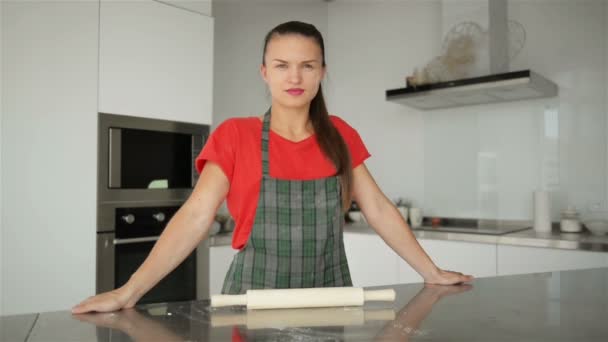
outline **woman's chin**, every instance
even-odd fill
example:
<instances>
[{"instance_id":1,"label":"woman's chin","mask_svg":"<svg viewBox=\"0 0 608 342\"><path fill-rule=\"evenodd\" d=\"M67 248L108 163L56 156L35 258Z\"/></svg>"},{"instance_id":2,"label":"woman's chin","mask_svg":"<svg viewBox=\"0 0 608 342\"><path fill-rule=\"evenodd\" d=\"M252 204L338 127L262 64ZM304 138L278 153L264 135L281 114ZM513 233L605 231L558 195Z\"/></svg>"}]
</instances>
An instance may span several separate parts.
<instances>
[{"instance_id":1,"label":"woman's chin","mask_svg":"<svg viewBox=\"0 0 608 342\"><path fill-rule=\"evenodd\" d=\"M308 107L311 101L311 99L307 99L303 98L302 99L296 98L289 98L285 99L280 99L279 104L283 107L291 109L299 109L303 108Z\"/></svg>"}]
</instances>

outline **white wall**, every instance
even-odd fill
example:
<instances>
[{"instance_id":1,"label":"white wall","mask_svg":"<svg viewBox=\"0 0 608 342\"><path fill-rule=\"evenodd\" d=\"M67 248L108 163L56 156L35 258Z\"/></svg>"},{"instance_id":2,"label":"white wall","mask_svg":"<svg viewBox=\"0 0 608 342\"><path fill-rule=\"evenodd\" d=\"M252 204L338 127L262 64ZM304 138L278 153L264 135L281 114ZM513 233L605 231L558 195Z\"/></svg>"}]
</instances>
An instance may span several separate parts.
<instances>
[{"instance_id":1,"label":"white wall","mask_svg":"<svg viewBox=\"0 0 608 342\"><path fill-rule=\"evenodd\" d=\"M407 73L439 52L439 44L441 24L439 1L351 2L337 1L329 4L327 49L330 79L328 93L329 110L342 117L358 130L372 156L366 164L380 186L390 198L403 197L412 200L414 205L422 205L424 198L424 113L385 100L385 89L403 87Z\"/></svg>"},{"instance_id":2,"label":"white wall","mask_svg":"<svg viewBox=\"0 0 608 342\"><path fill-rule=\"evenodd\" d=\"M3 71L2 164L2 242L3 256L1 270L4 282L2 288L2 315L65 309L94 292L95 278L95 226L96 152L97 76L98 3L88 1L38 2L3 2Z\"/></svg>"},{"instance_id":3,"label":"white wall","mask_svg":"<svg viewBox=\"0 0 608 342\"><path fill-rule=\"evenodd\" d=\"M509 17L523 24L527 32L526 44L520 55L511 62L511 70L531 69L556 82L560 88L559 98L425 112L425 207L430 214L463 217L494 217L506 219L530 219L532 211L531 193L536 187L551 190L553 194L553 219L558 220L560 210L571 203L584 212L593 205L602 203L606 195L606 137L605 112L606 92L604 46L597 43L605 40L604 1L523 1L509 1Z\"/></svg>"},{"instance_id":4,"label":"white wall","mask_svg":"<svg viewBox=\"0 0 608 342\"><path fill-rule=\"evenodd\" d=\"M325 35L327 31L327 4L320 1L316 2L306 1L302 2L294 1L287 3L283 1L225 1L213 2L213 12L215 20L214 59L214 98L213 123L215 127L227 118L241 116L262 115L270 104L270 97L266 87L259 73L262 56L263 41L267 32L275 26L283 22L291 20L298 20L312 23Z\"/></svg>"}]
</instances>

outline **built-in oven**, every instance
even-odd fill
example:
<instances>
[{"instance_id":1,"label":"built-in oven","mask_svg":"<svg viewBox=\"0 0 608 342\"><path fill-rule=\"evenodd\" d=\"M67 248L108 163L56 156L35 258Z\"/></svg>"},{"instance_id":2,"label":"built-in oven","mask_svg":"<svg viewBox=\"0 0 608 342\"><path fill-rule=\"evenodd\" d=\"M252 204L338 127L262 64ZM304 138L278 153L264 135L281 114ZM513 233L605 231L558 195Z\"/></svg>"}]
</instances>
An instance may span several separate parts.
<instances>
[{"instance_id":1,"label":"built-in oven","mask_svg":"<svg viewBox=\"0 0 608 342\"><path fill-rule=\"evenodd\" d=\"M98 259L98 291L104 292L124 285L147 257L165 227L167 222L179 208L178 206L162 207L146 207L136 208L116 208L116 228L115 232L98 233L97 239ZM176 268L140 299L139 303L147 303L191 300L196 299L196 290L197 262L196 251L191 254Z\"/></svg>"},{"instance_id":2,"label":"built-in oven","mask_svg":"<svg viewBox=\"0 0 608 342\"><path fill-rule=\"evenodd\" d=\"M100 112L98 126L98 185L97 208L97 268L96 293L109 291L123 285L145 260L157 240L171 218L188 197L197 181L198 176L193 161L200 151L209 132L209 126L196 124L102 113ZM208 251L203 243L177 267L141 298L139 303L182 301L208 297L208 285L200 283L208 280Z\"/></svg>"}]
</instances>

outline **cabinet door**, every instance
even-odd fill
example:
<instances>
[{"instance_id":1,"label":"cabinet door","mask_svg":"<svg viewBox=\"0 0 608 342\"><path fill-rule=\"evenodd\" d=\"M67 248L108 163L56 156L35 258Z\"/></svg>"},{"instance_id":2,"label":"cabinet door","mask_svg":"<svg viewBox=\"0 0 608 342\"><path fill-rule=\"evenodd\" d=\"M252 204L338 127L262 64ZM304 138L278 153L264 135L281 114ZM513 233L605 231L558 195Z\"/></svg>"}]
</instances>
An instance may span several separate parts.
<instances>
[{"instance_id":1,"label":"cabinet door","mask_svg":"<svg viewBox=\"0 0 608 342\"><path fill-rule=\"evenodd\" d=\"M210 247L209 258L209 289L210 295L220 294L225 277L236 251L229 245L227 246L216 246Z\"/></svg>"},{"instance_id":2,"label":"cabinet door","mask_svg":"<svg viewBox=\"0 0 608 342\"><path fill-rule=\"evenodd\" d=\"M486 244L454 241L450 241L426 239L417 239L425 251L430 257L441 269L461 272L466 274L470 274L476 277L487 277L496 276L496 246L492 244ZM403 283L422 282L422 277L415 272L412 268L402 260L399 265L399 281Z\"/></svg>"},{"instance_id":3,"label":"cabinet door","mask_svg":"<svg viewBox=\"0 0 608 342\"><path fill-rule=\"evenodd\" d=\"M213 38L213 18L151 0L139 1L116 1L102 0L100 10L99 83L99 111L104 112L206 124L211 124L212 100Z\"/></svg>"},{"instance_id":4,"label":"cabinet door","mask_svg":"<svg viewBox=\"0 0 608 342\"><path fill-rule=\"evenodd\" d=\"M498 245L497 255L498 265L498 275L506 275L556 271L561 270L566 270L592 268L608 266L608 253L570 250L502 245Z\"/></svg>"},{"instance_id":5,"label":"cabinet door","mask_svg":"<svg viewBox=\"0 0 608 342\"><path fill-rule=\"evenodd\" d=\"M398 257L390 247L377 235L373 234L351 233L344 233L344 242L352 279L354 286L359 287L373 286L394 284L398 283L397 268L397 261Z\"/></svg>"}]
</instances>

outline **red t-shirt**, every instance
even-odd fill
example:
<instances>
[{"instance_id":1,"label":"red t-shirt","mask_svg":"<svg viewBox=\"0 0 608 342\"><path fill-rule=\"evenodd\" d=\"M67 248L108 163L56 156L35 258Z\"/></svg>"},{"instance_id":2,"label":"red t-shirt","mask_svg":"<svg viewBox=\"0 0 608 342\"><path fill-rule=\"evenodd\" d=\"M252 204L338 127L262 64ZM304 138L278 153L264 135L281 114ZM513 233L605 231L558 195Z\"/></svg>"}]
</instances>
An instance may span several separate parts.
<instances>
[{"instance_id":1,"label":"red t-shirt","mask_svg":"<svg viewBox=\"0 0 608 342\"><path fill-rule=\"evenodd\" d=\"M262 122L259 117L247 117L245 118L232 118L225 121L213 131L195 162L196 168L199 174L208 160L218 163L230 182L230 188L226 198L228 209L236 222L232 240L232 247L239 250L245 246L252 228L257 207L262 175L261 158L261 140ZM308 180L333 176L337 173L334 165L322 152L314 135L298 142L290 141L270 130L269 156L270 160L270 177L284 179ZM349 148L353 168L364 162L370 155L356 130L336 116L330 116L331 121L340 133Z\"/></svg>"}]
</instances>

